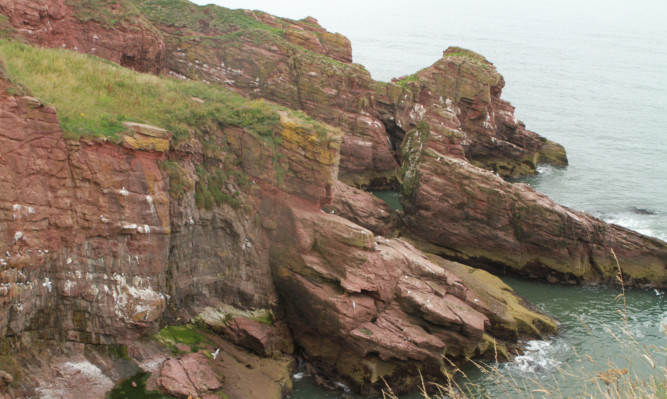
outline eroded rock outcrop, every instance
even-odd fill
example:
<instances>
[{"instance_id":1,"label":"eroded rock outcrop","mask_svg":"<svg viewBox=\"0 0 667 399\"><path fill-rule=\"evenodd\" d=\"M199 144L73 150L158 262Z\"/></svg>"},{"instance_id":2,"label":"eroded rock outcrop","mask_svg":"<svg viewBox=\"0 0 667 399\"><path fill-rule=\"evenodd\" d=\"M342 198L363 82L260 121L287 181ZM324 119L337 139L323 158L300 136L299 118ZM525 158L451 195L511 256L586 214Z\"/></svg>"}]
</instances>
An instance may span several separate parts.
<instances>
[{"instance_id":1,"label":"eroded rock outcrop","mask_svg":"<svg viewBox=\"0 0 667 399\"><path fill-rule=\"evenodd\" d=\"M428 145L442 154L466 160L477 166L493 171L504 177L516 177L534 173L538 162L559 165L567 165L565 150L560 146L526 129L524 124L514 117L514 107L500 98L505 82L494 66L482 56L474 52L456 47L451 47L443 52L443 57L431 66L407 77L393 81L396 86L387 85L387 95L390 101L380 99L378 106L392 137L397 138L397 146L401 145L405 133L424 121L430 125L430 136Z\"/></svg>"},{"instance_id":2,"label":"eroded rock outcrop","mask_svg":"<svg viewBox=\"0 0 667 399\"><path fill-rule=\"evenodd\" d=\"M437 146L430 143L433 132L426 125L424 131L414 130L406 138L403 149L405 158L402 200L405 211L404 221L409 232L424 241L439 246L429 250L463 262L496 270L508 270L527 277L544 279L553 282L617 283L618 268L615 257L618 259L626 284L664 286L667 282L667 244L660 240L648 237L619 226L608 224L590 215L564 207L526 185L508 183L494 174L437 151Z\"/></svg>"},{"instance_id":3,"label":"eroded rock outcrop","mask_svg":"<svg viewBox=\"0 0 667 399\"><path fill-rule=\"evenodd\" d=\"M430 67L388 84L374 81L362 66L352 63L350 42L343 35L329 33L312 18L296 21L276 17L257 11L229 10L213 6L200 7L183 0L173 2L170 7L189 17L176 20L170 10L152 2L125 1L115 5L114 18L77 3L73 8L59 0L32 0L18 5L10 1L0 6L0 13L6 14L17 35L31 42L54 47L65 46L103 57L138 70L158 72L185 79L195 79L222 85L247 96L265 98L291 108L302 110L314 118L342 129L345 134L341 146L340 179L347 184L363 188L394 189L399 185L400 147L403 136L422 120L428 120L440 142L441 151L464 159L505 176L519 176L534 173L538 161L560 165L567 163L563 148L528 130L514 116L514 108L500 97L504 82L491 63L478 54L459 48L451 48L444 52L443 58ZM81 44L65 43L69 37L77 37ZM110 35L120 36L119 40L104 39ZM102 47L95 47L98 40L108 44ZM34 16L25 20L20 17L24 14ZM66 33L86 31L76 35Z\"/></svg>"},{"instance_id":4,"label":"eroded rock outcrop","mask_svg":"<svg viewBox=\"0 0 667 399\"><path fill-rule=\"evenodd\" d=\"M274 277L295 341L304 351L308 359L326 372L342 380L359 392L376 392L384 386L383 378L396 390L403 390L414 386L418 378L418 370L434 379L442 378L450 366L443 359L443 355L456 361L494 351L520 338L537 337L556 331L556 325L549 318L526 309L508 287L498 279L485 272L423 254L404 241L375 237L373 233L338 216L291 207L281 199L265 197L260 206L261 217L274 217L282 228L271 234L271 260ZM482 280L469 277L472 272Z\"/></svg>"},{"instance_id":5,"label":"eroded rock outcrop","mask_svg":"<svg viewBox=\"0 0 667 399\"><path fill-rule=\"evenodd\" d=\"M400 215L395 211L385 202L379 198L369 193L347 185L339 181L333 186L334 199L332 205L323 209L326 211L338 215L370 230L375 234L387 237L390 237L396 233L400 225Z\"/></svg>"},{"instance_id":6,"label":"eroded rock outcrop","mask_svg":"<svg viewBox=\"0 0 667 399\"><path fill-rule=\"evenodd\" d=\"M18 90L3 77L0 81L0 163L2 191L0 195L2 263L0 295L4 318L0 319L2 353L15 353L47 341L54 349L72 346L74 355L91 346L122 347L154 332L168 320L188 321L204 306L226 303L245 308L275 308L278 299L274 289L268 259L268 246L260 218L251 218L252 198L266 189L293 196L293 203L316 208L331 199L331 187L336 178L340 132L284 112L277 114L279 140L263 140L238 126L208 131L226 149L207 156L189 142L172 152L169 132L151 125L128 123L118 145L104 140L64 141L55 110L32 97L7 95ZM236 340L247 347L266 345L257 351L266 357L292 351L290 333L283 328L271 332L281 337L270 348L259 327L236 319ZM212 189L207 173L217 176L226 164L233 178L223 184L221 202L209 208L205 199ZM17 383L20 391L34 389L35 380L23 378ZM104 374L111 384L120 376ZM37 367L26 372L44 373ZM52 380L41 388L51 389Z\"/></svg>"},{"instance_id":7,"label":"eroded rock outcrop","mask_svg":"<svg viewBox=\"0 0 667 399\"><path fill-rule=\"evenodd\" d=\"M222 101L212 117L196 115L176 142L165 128L127 121L116 139L64 140L55 108L41 103L0 74L0 332L2 353L17 353L37 343L67 348L73 357L91 347L131 349L127 355L146 370L157 373L165 357L144 358L141 338L168 324L203 323L231 341L212 336L205 353L187 354L163 364L162 389L182 396L203 394L192 382L182 362L205 363L214 372L201 374L207 391L217 390L216 377L231 397L281 397L290 388L289 373L294 345L321 370L364 392L378 391L384 377L397 391L412 388L419 369L434 380L447 376L443 355L456 362L493 352L503 353L518 340L555 332L554 321L525 307L506 285L486 272L423 253L403 239L392 239L402 222L397 214L369 194L352 187L402 188L407 232L432 246L428 250L472 265L507 266L525 274L560 281L609 282L615 274L610 248L615 250L629 283L665 285L665 244L601 222L589 216L561 207L525 186L507 183L485 168L506 177L533 173L537 162L566 163L563 148L531 132L513 117L513 107L499 98L504 80L484 57L462 49L450 48L436 64L413 75L387 84L373 81L363 67L351 63L349 40L321 28L313 18L295 22L259 12L234 11L175 0L168 10L150 1L114 1L113 21L76 1L50 0L0 1L1 32L39 45L73 48L137 69L223 86L246 96L264 98L303 112L295 112L261 101L237 112L232 122L214 116L233 106ZM39 381L24 379L19 388L33 393ZM121 375L111 365L102 373L116 383ZM54 377L39 389L53 389L61 381ZM188 97L195 105L218 100ZM202 358L220 348L219 358ZM253 124L269 125L258 134ZM184 344L175 349L198 352ZM263 382L249 387L246 380Z\"/></svg>"}]
</instances>

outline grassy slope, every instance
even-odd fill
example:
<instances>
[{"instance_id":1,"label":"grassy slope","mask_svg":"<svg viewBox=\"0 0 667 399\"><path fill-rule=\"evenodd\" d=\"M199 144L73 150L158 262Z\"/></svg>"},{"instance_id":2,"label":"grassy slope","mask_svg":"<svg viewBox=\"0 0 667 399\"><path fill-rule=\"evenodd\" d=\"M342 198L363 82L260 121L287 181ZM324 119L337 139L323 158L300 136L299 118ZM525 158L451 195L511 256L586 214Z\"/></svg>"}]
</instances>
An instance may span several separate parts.
<instances>
[{"instance_id":1,"label":"grassy slope","mask_svg":"<svg viewBox=\"0 0 667 399\"><path fill-rule=\"evenodd\" d=\"M192 137L201 138L196 134L199 127L212 123L239 126L263 137L273 137L280 122L277 111L286 109L265 102L248 100L224 88L191 81L186 82L134 72L93 56L57 49L39 49L4 40L0 34L0 62L3 62L11 80L27 89L30 94L57 108L63 132L66 138L75 139L82 137L105 137L115 141L123 130L121 122L128 120L156 125L171 130L175 143ZM164 25L178 28L176 32L187 37L193 35L200 40L207 37L234 41L239 34L262 35L261 41L269 39L298 50L302 57L310 57L321 62L339 63L329 58L284 41L282 29L264 24L242 10L232 10L217 6L198 6L185 0L67 0L68 4L77 9L77 18L83 21L94 20L108 27L118 24L138 25L155 29L152 24ZM312 129L323 130L323 126L301 113L294 113L298 119L305 120ZM287 22L275 19L277 25L287 25ZM204 104L192 100L193 97L204 99ZM113 11L107 6L115 3Z\"/></svg>"},{"instance_id":2,"label":"grassy slope","mask_svg":"<svg viewBox=\"0 0 667 399\"><path fill-rule=\"evenodd\" d=\"M63 132L67 138L92 137L107 137L115 140L123 129L121 122L128 120L152 124L163 127L173 132L175 141L187 139L200 126L213 122L223 126L230 125L239 126L261 136L273 136L279 124L279 107L260 100L248 100L226 89L198 82L180 81L173 79L138 73L96 57L59 49L39 49L14 42L0 41L0 57L11 80L27 88L32 95L57 107ZM205 103L194 101L193 97L203 99Z\"/></svg>"},{"instance_id":3,"label":"grassy slope","mask_svg":"<svg viewBox=\"0 0 667 399\"><path fill-rule=\"evenodd\" d=\"M258 29L265 30L278 35L283 35L283 29L267 25L250 16L243 10L233 10L214 5L198 6L186 0L130 0L153 24L165 25L178 28L178 33L184 35L194 32L206 31L214 35L221 35L239 30Z\"/></svg>"}]
</instances>

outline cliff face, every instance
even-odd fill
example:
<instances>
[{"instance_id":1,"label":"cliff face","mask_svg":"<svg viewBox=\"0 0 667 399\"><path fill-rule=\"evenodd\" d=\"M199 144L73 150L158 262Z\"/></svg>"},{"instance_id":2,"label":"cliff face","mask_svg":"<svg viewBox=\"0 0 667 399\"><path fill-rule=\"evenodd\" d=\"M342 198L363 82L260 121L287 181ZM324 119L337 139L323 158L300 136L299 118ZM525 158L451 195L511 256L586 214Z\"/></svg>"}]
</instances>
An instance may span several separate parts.
<instances>
[{"instance_id":1,"label":"cliff face","mask_svg":"<svg viewBox=\"0 0 667 399\"><path fill-rule=\"evenodd\" d=\"M210 390L174 391L185 365L202 364L202 376L251 376L237 370L291 366L289 360L277 367L270 362L293 353L293 343L317 369L363 392L377 391L386 379L397 391L413 388L420 370L437 380L448 373L441 356L457 361L511 348L517 340L555 332L555 322L526 308L510 288L488 273L454 261L490 268L506 266L524 275L559 281L592 282L613 281L617 272L612 248L629 283L665 286L666 244L559 206L526 186L508 183L497 177L533 173L538 162L567 164L563 148L527 130L500 95L504 81L491 64L478 54L452 47L431 67L390 83L374 82L363 67L352 63L349 40L326 31L312 18L294 22L262 13L195 6L185 1L117 1L104 13L94 2L54 0L0 2L0 33L30 43L94 54L124 66L184 80L128 75L125 82L105 81L84 68L78 74L108 102L89 112L67 106L80 100L78 90L69 91L71 98L51 97L50 85L7 66L0 79L0 331L2 353L16 357L56 347L91 361L90 348L126 348L127 360L161 376L154 386L181 396ZM224 368L223 362L193 354L163 363L166 356L142 339L163 327L195 320L222 335L205 338L223 349L220 359L240 366ZM63 359L58 376L32 364L1 393L57 386L70 371ZM406 213L397 213L359 188L399 188ZM121 76L121 68L62 52L65 66L85 62L104 75ZM278 398L288 386L287 371L263 373ZM72 120L88 121L95 110L110 113L97 130L81 130ZM122 376L116 363L102 367L114 381ZM186 105L167 109L155 93ZM411 243L450 260L419 251L398 234L409 235ZM43 94L58 110L29 95ZM34 59L51 60L60 56L45 52ZM265 98L296 111L248 98ZM160 127L128 121L127 114ZM247 359L234 344L256 354ZM241 389L224 384L209 391ZM20 45L11 57L27 57ZM138 90L122 91L129 81ZM28 62L12 68L34 68Z\"/></svg>"},{"instance_id":2,"label":"cliff face","mask_svg":"<svg viewBox=\"0 0 667 399\"><path fill-rule=\"evenodd\" d=\"M275 148L237 127L208 132L211 137L229 148L211 156L195 150L155 150L168 147L170 133L154 127L134 124L118 145L102 141L67 141L62 138L55 110L30 97L4 96L0 110L3 168L3 195L2 250L10 254L3 258L3 351L9 353L50 344L105 345L130 345L169 320L190 318L206 309L227 304L237 308L274 310L296 333L295 340L313 362L362 391L372 392L382 376L402 390L413 385L418 364L426 362L441 370L441 351L455 358L486 353L493 336L512 342L521 337L534 336L556 329L550 320L526 310L499 280L486 287L470 287L458 275L471 273L465 266L429 258L402 241L384 239L342 218L319 211L322 203L331 201L341 136L335 129L320 130L286 113L281 115L280 143ZM241 191L236 206L224 203L209 209L197 206L197 185L203 184L200 165L226 167L232 155L248 180L244 183L230 182L223 192ZM287 172L280 178L271 163L277 150L284 154ZM180 197L168 186L180 179L186 188ZM236 336L238 343L257 348L257 342ZM363 358L363 367L353 366Z\"/></svg>"},{"instance_id":3,"label":"cliff face","mask_svg":"<svg viewBox=\"0 0 667 399\"><path fill-rule=\"evenodd\" d=\"M303 110L312 117L342 129L345 134L341 149L340 180L359 187L397 188L399 179L400 147L403 136L423 119L429 121L448 152L505 176L519 176L534 173L537 161L562 165L567 163L563 148L528 130L513 117L513 107L499 98L505 82L492 65L481 56L467 50L452 47L432 66L408 77L388 84L374 81L362 66L351 63L351 45L345 37L327 32L312 18L296 21L278 18L259 12L227 10L224 15L215 7L199 7L182 0L165 4L159 1L122 1L109 16L85 2L61 1L0 3L0 12L7 14L16 34L31 42L52 47L63 47L100 56L138 70L158 72L172 76L220 84L248 96L266 98L293 109Z\"/></svg>"},{"instance_id":4,"label":"cliff face","mask_svg":"<svg viewBox=\"0 0 667 399\"><path fill-rule=\"evenodd\" d=\"M165 309L166 280L164 274L167 262L170 224L167 188L157 164L162 153L147 153L103 143L82 142L66 144L62 138L55 110L30 97L9 97L2 94L0 138L2 142L2 227L1 235L4 320L2 324L4 351L15 349L36 340L65 340L105 344L117 340L137 339Z\"/></svg>"},{"instance_id":5,"label":"cliff face","mask_svg":"<svg viewBox=\"0 0 667 399\"><path fill-rule=\"evenodd\" d=\"M33 0L29 1L4 0L0 2L0 13L8 18L10 36L19 36L28 43L50 47L67 49L92 54L109 60L124 66L146 72L158 72L164 62L166 50L162 34L153 27L136 9L129 1L120 1L109 4L80 0Z\"/></svg>"}]
</instances>

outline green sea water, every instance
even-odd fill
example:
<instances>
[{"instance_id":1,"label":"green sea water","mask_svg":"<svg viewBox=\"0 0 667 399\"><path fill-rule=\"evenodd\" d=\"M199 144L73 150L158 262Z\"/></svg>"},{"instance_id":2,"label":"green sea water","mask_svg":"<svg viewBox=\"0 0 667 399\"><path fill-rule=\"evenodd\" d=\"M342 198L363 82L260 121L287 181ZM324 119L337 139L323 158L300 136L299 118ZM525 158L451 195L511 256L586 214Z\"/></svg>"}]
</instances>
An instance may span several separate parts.
<instances>
[{"instance_id":1,"label":"green sea water","mask_svg":"<svg viewBox=\"0 0 667 399\"><path fill-rule=\"evenodd\" d=\"M390 191L375 191L371 193L385 202L393 209L399 211L404 211L399 199L399 193Z\"/></svg>"}]
</instances>

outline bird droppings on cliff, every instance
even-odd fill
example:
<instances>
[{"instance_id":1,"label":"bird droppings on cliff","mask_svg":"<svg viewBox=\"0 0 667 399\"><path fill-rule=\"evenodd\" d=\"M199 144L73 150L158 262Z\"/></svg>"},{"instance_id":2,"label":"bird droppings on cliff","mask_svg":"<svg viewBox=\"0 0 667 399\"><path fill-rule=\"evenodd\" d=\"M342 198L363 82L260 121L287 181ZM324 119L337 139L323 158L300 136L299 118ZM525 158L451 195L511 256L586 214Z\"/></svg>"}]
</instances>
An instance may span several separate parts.
<instances>
[{"instance_id":1,"label":"bird droppings on cliff","mask_svg":"<svg viewBox=\"0 0 667 399\"><path fill-rule=\"evenodd\" d=\"M42 285L47 288L49 292L52 292L52 283L51 283L49 278L47 277L46 276L45 281Z\"/></svg>"}]
</instances>

